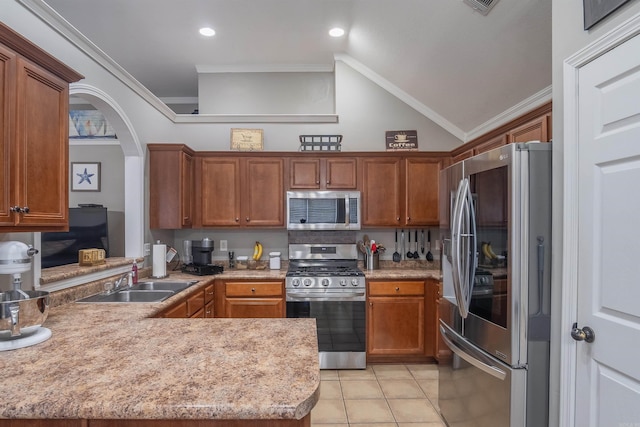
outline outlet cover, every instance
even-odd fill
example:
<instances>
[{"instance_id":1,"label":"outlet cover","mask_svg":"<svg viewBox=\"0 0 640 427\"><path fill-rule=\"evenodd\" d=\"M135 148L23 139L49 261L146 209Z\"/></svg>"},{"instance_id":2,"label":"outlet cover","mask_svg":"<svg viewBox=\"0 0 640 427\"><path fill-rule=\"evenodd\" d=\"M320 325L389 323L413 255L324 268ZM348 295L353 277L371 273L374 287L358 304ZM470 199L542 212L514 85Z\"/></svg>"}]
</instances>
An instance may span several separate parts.
<instances>
[{"instance_id":1,"label":"outlet cover","mask_svg":"<svg viewBox=\"0 0 640 427\"><path fill-rule=\"evenodd\" d=\"M145 256L150 256L151 254L150 243L144 243L143 247L144 255Z\"/></svg>"},{"instance_id":2,"label":"outlet cover","mask_svg":"<svg viewBox=\"0 0 640 427\"><path fill-rule=\"evenodd\" d=\"M220 251L227 251L228 249L227 242L228 244L227 240L220 240Z\"/></svg>"}]
</instances>

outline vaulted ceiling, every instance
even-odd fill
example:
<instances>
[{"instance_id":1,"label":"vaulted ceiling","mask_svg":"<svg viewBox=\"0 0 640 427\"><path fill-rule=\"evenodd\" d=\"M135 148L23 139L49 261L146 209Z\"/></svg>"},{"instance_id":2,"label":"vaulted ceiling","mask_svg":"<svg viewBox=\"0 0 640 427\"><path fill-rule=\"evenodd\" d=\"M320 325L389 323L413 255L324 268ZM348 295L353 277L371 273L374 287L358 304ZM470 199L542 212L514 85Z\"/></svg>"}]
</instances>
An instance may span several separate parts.
<instances>
[{"instance_id":1,"label":"vaulted ceiling","mask_svg":"<svg viewBox=\"0 0 640 427\"><path fill-rule=\"evenodd\" d=\"M55 10L158 97L198 97L196 67L225 67L231 70L265 67L286 68L291 66L316 65L332 66L336 54L342 55L359 68L394 87L465 133L470 132L524 100L546 90L551 84L551 0L500 0L485 17L460 0L110 0L44 0ZM344 27L348 34L340 39L329 38L327 31L334 26ZM217 30L214 37L206 38L197 33L201 26L209 26Z\"/></svg>"}]
</instances>

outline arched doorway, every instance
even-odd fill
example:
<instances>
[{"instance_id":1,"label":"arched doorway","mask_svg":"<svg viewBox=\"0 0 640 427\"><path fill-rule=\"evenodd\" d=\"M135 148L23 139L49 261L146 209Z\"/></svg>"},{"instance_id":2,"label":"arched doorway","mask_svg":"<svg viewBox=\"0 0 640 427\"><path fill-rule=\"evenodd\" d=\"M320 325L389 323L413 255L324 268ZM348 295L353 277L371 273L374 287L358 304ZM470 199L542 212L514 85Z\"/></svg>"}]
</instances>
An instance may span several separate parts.
<instances>
[{"instance_id":1,"label":"arched doorway","mask_svg":"<svg viewBox=\"0 0 640 427\"><path fill-rule=\"evenodd\" d=\"M144 153L140 142L131 123L123 110L109 95L97 88L83 83L71 83L69 91L70 95L81 98L91 104L103 114L115 130L122 150L124 154L124 171L125 177L124 196L125 216L124 220L125 238L125 257L143 257L144 224Z\"/></svg>"}]
</instances>

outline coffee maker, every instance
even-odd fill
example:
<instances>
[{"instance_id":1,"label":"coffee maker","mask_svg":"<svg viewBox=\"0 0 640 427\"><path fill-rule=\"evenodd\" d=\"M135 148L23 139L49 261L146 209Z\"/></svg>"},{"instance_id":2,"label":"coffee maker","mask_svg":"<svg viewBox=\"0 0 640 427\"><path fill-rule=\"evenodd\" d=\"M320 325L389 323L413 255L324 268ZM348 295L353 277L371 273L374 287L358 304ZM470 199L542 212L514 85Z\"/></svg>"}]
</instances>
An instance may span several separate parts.
<instances>
[{"instance_id":1,"label":"coffee maker","mask_svg":"<svg viewBox=\"0 0 640 427\"><path fill-rule=\"evenodd\" d=\"M209 275L221 273L223 271L223 267L211 264L211 254L214 249L214 241L208 238L204 238L201 240L192 240L184 242L185 254L185 263L181 270L183 272L198 275Z\"/></svg>"}]
</instances>

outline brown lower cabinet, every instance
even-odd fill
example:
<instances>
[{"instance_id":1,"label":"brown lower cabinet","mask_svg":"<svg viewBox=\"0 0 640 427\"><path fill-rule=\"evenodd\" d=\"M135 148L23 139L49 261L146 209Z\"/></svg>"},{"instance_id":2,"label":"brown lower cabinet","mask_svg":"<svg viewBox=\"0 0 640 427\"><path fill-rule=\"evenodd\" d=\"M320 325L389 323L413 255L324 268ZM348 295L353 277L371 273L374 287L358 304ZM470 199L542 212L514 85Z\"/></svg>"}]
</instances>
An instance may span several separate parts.
<instances>
[{"instance_id":1,"label":"brown lower cabinet","mask_svg":"<svg viewBox=\"0 0 640 427\"><path fill-rule=\"evenodd\" d=\"M435 325L437 321L436 301L438 290L437 281L430 280L370 281L368 285L367 316L367 362L389 362L398 361L409 362L432 361L435 355L435 347L437 336Z\"/></svg>"},{"instance_id":2,"label":"brown lower cabinet","mask_svg":"<svg viewBox=\"0 0 640 427\"><path fill-rule=\"evenodd\" d=\"M224 281L224 317L231 318L282 318L286 316L286 308L284 294L284 282L281 280L265 281Z\"/></svg>"},{"instance_id":3,"label":"brown lower cabinet","mask_svg":"<svg viewBox=\"0 0 640 427\"><path fill-rule=\"evenodd\" d=\"M187 295L181 300L156 315L156 317L169 318L213 318L215 313L214 310L214 283L208 285L203 289Z\"/></svg>"}]
</instances>

